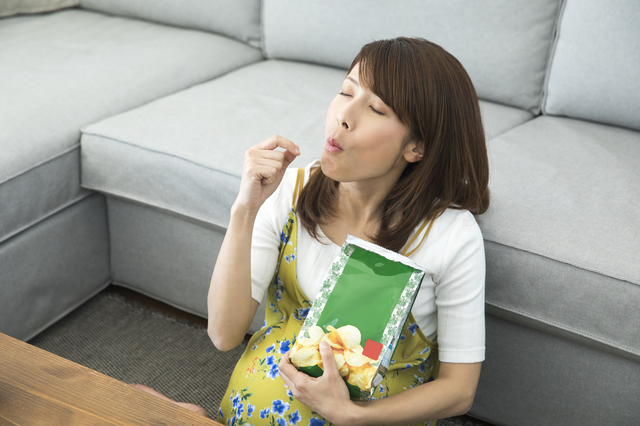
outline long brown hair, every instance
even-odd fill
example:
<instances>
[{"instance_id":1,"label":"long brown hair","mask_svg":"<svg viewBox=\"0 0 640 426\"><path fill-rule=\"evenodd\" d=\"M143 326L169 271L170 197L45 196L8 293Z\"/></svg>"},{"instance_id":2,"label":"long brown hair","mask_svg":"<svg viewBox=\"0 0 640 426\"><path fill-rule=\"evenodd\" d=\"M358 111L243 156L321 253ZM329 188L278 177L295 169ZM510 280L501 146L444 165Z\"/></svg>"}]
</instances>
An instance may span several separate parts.
<instances>
[{"instance_id":1,"label":"long brown hair","mask_svg":"<svg viewBox=\"0 0 640 426\"><path fill-rule=\"evenodd\" d=\"M421 38L398 37L394 39L374 41L362 47L350 66L347 75L358 63L360 84L375 94L392 109L399 119L410 130L406 142L414 140L422 147L424 154L422 160L407 165L397 182L383 202L381 219L378 234L370 237L375 243L394 251L401 250L414 228L424 220L435 219L448 208L466 209L477 215L485 212L489 205L489 169L484 130L476 91L466 71L457 59L438 45ZM318 239L317 227L334 217L339 183L326 176L320 168L312 176L301 192L298 204L298 212L301 223L312 236Z\"/></svg>"}]
</instances>

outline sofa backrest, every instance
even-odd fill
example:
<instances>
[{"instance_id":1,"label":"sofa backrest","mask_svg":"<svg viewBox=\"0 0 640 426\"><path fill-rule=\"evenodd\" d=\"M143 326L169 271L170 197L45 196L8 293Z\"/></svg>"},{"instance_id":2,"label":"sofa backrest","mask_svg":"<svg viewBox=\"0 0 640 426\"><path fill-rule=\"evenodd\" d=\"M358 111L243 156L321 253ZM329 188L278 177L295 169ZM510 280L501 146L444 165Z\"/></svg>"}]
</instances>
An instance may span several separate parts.
<instances>
[{"instance_id":1,"label":"sofa backrest","mask_svg":"<svg viewBox=\"0 0 640 426\"><path fill-rule=\"evenodd\" d=\"M551 60L543 110L544 114L559 115L616 125L640 130L640 0L565 0L558 27L558 35Z\"/></svg>"},{"instance_id":2,"label":"sofa backrest","mask_svg":"<svg viewBox=\"0 0 640 426\"><path fill-rule=\"evenodd\" d=\"M260 0L146 0L81 0L80 7L110 14L146 20L182 27L191 28L217 33L234 38L260 49Z\"/></svg>"},{"instance_id":3,"label":"sofa backrest","mask_svg":"<svg viewBox=\"0 0 640 426\"><path fill-rule=\"evenodd\" d=\"M460 60L472 79L480 98L522 108L537 114L540 110L543 86L560 0L369 0L263 0L263 54L268 58L291 59L347 68L362 46L370 41L401 36L425 38L440 45Z\"/></svg>"}]
</instances>

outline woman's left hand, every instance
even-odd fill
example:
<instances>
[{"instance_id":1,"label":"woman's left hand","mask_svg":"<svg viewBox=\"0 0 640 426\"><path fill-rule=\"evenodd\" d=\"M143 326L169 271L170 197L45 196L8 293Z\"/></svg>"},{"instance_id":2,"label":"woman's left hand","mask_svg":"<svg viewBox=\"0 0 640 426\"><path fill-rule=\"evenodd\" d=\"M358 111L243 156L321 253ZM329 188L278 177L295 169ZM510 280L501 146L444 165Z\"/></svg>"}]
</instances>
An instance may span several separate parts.
<instances>
[{"instance_id":1,"label":"woman's left hand","mask_svg":"<svg viewBox=\"0 0 640 426\"><path fill-rule=\"evenodd\" d=\"M296 399L314 411L320 414L327 420L336 425L350 424L354 410L359 407L350 400L349 391L336 366L332 349L326 342L320 342L319 348L324 367L324 374L316 379L297 370L289 361L289 351L283 355L279 364L279 371L280 375L293 394Z\"/></svg>"}]
</instances>

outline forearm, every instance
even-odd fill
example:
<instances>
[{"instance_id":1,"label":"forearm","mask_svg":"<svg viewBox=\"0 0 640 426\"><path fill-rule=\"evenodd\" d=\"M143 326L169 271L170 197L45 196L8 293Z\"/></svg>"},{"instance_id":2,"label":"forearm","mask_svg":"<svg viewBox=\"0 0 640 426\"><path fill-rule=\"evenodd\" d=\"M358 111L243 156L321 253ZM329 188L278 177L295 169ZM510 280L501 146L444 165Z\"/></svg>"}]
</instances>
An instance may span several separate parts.
<instances>
[{"instance_id":1,"label":"forearm","mask_svg":"<svg viewBox=\"0 0 640 426\"><path fill-rule=\"evenodd\" d=\"M231 210L231 218L213 272L208 295L208 332L214 343L221 350L231 349L241 342L247 330L251 323L254 311L251 293L251 248L252 232L257 212L245 210L234 205Z\"/></svg>"},{"instance_id":2,"label":"forearm","mask_svg":"<svg viewBox=\"0 0 640 426\"><path fill-rule=\"evenodd\" d=\"M441 379L435 380L409 389L393 396L368 402L358 402L353 412L353 417L349 423L355 425L377 425L410 424L419 423L434 419L439 419L462 414L469 410L475 394L475 386L465 387L451 380Z\"/></svg>"}]
</instances>

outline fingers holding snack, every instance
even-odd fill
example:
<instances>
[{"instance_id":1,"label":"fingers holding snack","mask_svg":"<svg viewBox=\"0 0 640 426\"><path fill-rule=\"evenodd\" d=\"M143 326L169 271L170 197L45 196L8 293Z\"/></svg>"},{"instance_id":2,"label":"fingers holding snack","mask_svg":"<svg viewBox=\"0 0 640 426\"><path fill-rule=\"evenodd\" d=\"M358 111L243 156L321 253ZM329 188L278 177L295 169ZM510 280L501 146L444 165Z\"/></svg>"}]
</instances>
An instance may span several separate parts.
<instances>
[{"instance_id":1,"label":"fingers holding snack","mask_svg":"<svg viewBox=\"0 0 640 426\"><path fill-rule=\"evenodd\" d=\"M345 364L344 357L335 355L330 346L325 342L319 342L318 347L322 362L326 366L322 376L315 378L299 371L291 363L288 352L283 356L279 364L280 376L291 391L295 398L321 415L334 424L343 424L348 422L341 416L347 413L353 413L354 405L350 399L348 390L338 368L338 363ZM311 349L308 347L303 347L298 353ZM314 348L315 353L318 353L318 349Z\"/></svg>"},{"instance_id":2,"label":"fingers holding snack","mask_svg":"<svg viewBox=\"0 0 640 426\"><path fill-rule=\"evenodd\" d=\"M287 168L300 153L299 147L290 140L278 135L275 135L246 151L239 194L236 200L236 204L250 211L257 211L264 202L275 190L281 181ZM282 151L277 150L279 147Z\"/></svg>"}]
</instances>

